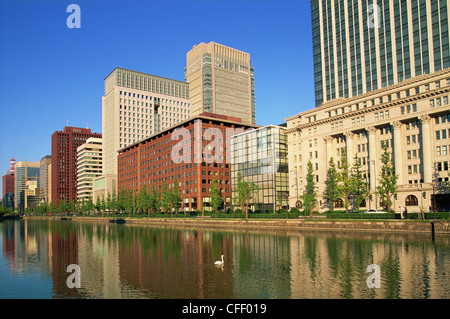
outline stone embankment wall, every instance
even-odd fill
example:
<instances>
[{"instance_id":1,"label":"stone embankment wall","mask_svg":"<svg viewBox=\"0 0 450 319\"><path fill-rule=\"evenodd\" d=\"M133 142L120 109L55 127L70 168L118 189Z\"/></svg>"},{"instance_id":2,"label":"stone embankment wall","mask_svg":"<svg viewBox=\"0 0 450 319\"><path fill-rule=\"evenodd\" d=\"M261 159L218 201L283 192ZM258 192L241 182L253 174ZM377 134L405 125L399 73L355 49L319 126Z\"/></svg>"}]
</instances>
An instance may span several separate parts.
<instances>
[{"instance_id":1,"label":"stone embankment wall","mask_svg":"<svg viewBox=\"0 0 450 319\"><path fill-rule=\"evenodd\" d=\"M196 228L200 227L209 228L222 228L240 230L248 229L275 230L318 230L341 231L384 232L423 233L448 234L450 234L450 221L443 221L439 220L433 221L417 221L413 220L399 221L395 220L383 221L356 221L316 220L291 219L281 220L239 220L235 219L231 220L222 219L198 218L168 218L164 219L150 218L132 219L124 218L127 224L151 225L169 227L183 227ZM109 222L109 218L75 217L71 220L90 221ZM24 217L27 218L43 218L48 219L48 217ZM59 219L57 216L52 219Z\"/></svg>"}]
</instances>

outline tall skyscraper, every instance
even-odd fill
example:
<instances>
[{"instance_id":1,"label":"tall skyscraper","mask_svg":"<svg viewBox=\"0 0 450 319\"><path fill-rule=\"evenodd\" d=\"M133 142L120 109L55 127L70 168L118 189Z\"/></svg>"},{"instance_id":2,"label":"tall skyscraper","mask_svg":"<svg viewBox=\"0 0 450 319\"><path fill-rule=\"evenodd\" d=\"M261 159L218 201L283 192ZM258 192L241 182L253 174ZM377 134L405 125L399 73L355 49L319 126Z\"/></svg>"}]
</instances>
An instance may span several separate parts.
<instances>
[{"instance_id":1,"label":"tall skyscraper","mask_svg":"<svg viewBox=\"0 0 450 319\"><path fill-rule=\"evenodd\" d=\"M60 200L68 201L77 199L77 148L81 145L85 143L88 138L93 137L100 138L103 136L98 133L92 133L91 129L65 126L63 131L57 131L52 134L51 160L52 170L52 201L58 205Z\"/></svg>"},{"instance_id":2,"label":"tall skyscraper","mask_svg":"<svg viewBox=\"0 0 450 319\"><path fill-rule=\"evenodd\" d=\"M162 77L120 68L116 68L105 78L105 94L102 98L102 123L103 145L103 180L93 183L100 185L108 185L104 192L112 193L113 189L117 190L117 154L118 150L187 119L190 115L190 105L188 83Z\"/></svg>"},{"instance_id":3,"label":"tall skyscraper","mask_svg":"<svg viewBox=\"0 0 450 319\"><path fill-rule=\"evenodd\" d=\"M2 196L3 200L2 205L7 208L14 208L15 182L15 160L13 156L10 161L10 168L4 176L2 176Z\"/></svg>"},{"instance_id":4,"label":"tall skyscraper","mask_svg":"<svg viewBox=\"0 0 450 319\"><path fill-rule=\"evenodd\" d=\"M45 155L40 161L40 198L46 202L51 202L51 156L49 155Z\"/></svg>"},{"instance_id":5,"label":"tall skyscraper","mask_svg":"<svg viewBox=\"0 0 450 319\"><path fill-rule=\"evenodd\" d=\"M28 190L33 192L33 202L36 203L35 199L39 194L39 189L38 189L40 185L39 181L40 163L38 162L18 161L15 166L15 195L14 199L15 203L14 206L22 212L28 207L27 197L32 195Z\"/></svg>"},{"instance_id":6,"label":"tall skyscraper","mask_svg":"<svg viewBox=\"0 0 450 319\"><path fill-rule=\"evenodd\" d=\"M187 60L185 70L185 79L189 84L189 94L192 104L192 115L195 116L205 112L213 113L237 118L241 118L243 123L248 124L255 124L255 92L254 69L250 63L250 54L214 42L196 44L187 54Z\"/></svg>"},{"instance_id":7,"label":"tall skyscraper","mask_svg":"<svg viewBox=\"0 0 450 319\"><path fill-rule=\"evenodd\" d=\"M77 200L88 200L90 196L93 199L93 179L102 175L102 139L98 138L89 138L85 143L78 147L77 152Z\"/></svg>"},{"instance_id":8,"label":"tall skyscraper","mask_svg":"<svg viewBox=\"0 0 450 319\"><path fill-rule=\"evenodd\" d=\"M316 108L323 103L337 98L355 96L401 82L406 79L426 73L431 73L450 67L449 36L449 26L450 6L447 0L410 0L406 1L398 0L311 0L314 66Z\"/></svg>"}]
</instances>

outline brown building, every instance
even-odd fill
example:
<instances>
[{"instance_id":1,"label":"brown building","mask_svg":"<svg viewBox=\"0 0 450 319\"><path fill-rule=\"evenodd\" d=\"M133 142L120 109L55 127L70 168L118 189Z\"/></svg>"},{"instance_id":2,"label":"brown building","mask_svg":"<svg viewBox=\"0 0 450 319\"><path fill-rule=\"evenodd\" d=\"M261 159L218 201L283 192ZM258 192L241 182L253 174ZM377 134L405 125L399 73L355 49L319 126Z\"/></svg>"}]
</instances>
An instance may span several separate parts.
<instances>
[{"instance_id":1,"label":"brown building","mask_svg":"<svg viewBox=\"0 0 450 319\"><path fill-rule=\"evenodd\" d=\"M61 199L68 201L69 200L77 200L77 148L81 145L85 143L88 138L93 137L101 138L103 136L99 133L92 133L90 129L65 126L63 131L57 131L52 134L52 151L51 158L52 172L51 177L52 181L51 198L57 205Z\"/></svg>"},{"instance_id":2,"label":"brown building","mask_svg":"<svg viewBox=\"0 0 450 319\"><path fill-rule=\"evenodd\" d=\"M183 208L190 211L209 207L210 196L209 189L215 176L218 181L226 207L231 204L231 192L230 137L247 129L258 127L254 125L243 124L240 119L211 113L202 113L165 130L119 150L118 161L118 190L127 189L134 191L138 190L144 185L150 188L153 184L160 191L165 183L171 189L177 180L183 202Z\"/></svg>"},{"instance_id":3,"label":"brown building","mask_svg":"<svg viewBox=\"0 0 450 319\"><path fill-rule=\"evenodd\" d=\"M9 192L14 194L14 175L8 174L7 174L2 177L2 182L3 188L2 197L5 197L6 194L9 193Z\"/></svg>"}]
</instances>

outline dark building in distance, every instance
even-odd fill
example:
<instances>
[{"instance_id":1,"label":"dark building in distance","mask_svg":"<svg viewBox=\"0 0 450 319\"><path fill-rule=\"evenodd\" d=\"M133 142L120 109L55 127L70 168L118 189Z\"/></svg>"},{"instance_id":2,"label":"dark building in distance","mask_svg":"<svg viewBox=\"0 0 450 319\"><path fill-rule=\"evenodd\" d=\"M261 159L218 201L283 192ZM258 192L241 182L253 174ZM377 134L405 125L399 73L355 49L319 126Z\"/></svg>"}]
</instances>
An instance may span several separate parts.
<instances>
[{"instance_id":1,"label":"dark building in distance","mask_svg":"<svg viewBox=\"0 0 450 319\"><path fill-rule=\"evenodd\" d=\"M100 138L103 136L99 133L92 133L91 129L65 126L63 131L57 131L53 133L51 138L52 142L51 158L52 172L51 176L52 180L52 186L51 193L52 201L59 205L60 200L63 200L67 202L70 200L76 201L77 197L77 148L81 145L85 143L88 138L93 137Z\"/></svg>"}]
</instances>

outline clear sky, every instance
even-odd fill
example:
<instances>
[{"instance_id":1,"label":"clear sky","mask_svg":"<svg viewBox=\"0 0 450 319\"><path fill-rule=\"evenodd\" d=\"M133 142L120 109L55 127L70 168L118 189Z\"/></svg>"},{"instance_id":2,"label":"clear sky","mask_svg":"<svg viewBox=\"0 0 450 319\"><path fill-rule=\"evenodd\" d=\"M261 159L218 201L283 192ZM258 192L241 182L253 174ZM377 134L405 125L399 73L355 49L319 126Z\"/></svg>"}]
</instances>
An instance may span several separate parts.
<instances>
[{"instance_id":1,"label":"clear sky","mask_svg":"<svg viewBox=\"0 0 450 319\"><path fill-rule=\"evenodd\" d=\"M51 135L56 131L63 130L65 125L91 128L93 132L101 133L101 98L104 93L104 79L116 66L183 81L186 62L186 54L196 43L212 41L250 53L252 65L255 69L256 121L257 125L282 124L285 118L314 107L314 84L310 0L138 0L37 0L33 1L11 0L0 0L0 176L5 174L12 156L18 161L39 161L43 156L51 154ZM70 4L78 4L81 10L81 28L68 29L66 21L72 12L65 12Z\"/></svg>"}]
</instances>

